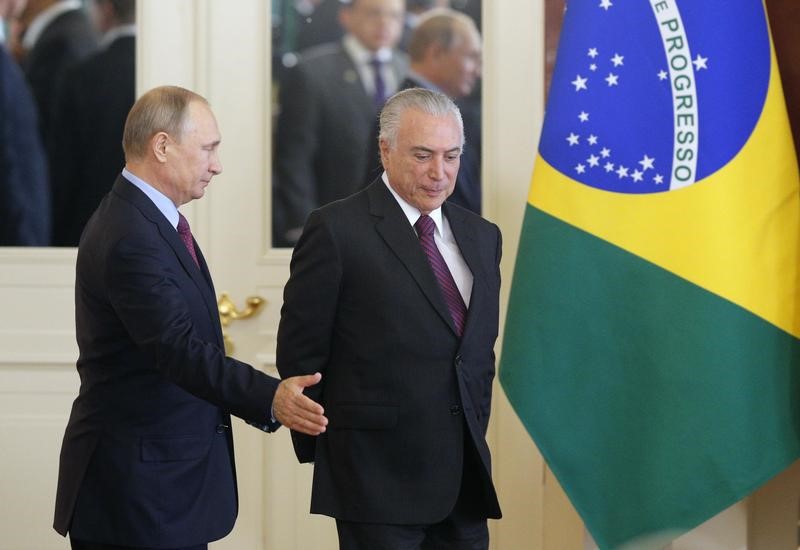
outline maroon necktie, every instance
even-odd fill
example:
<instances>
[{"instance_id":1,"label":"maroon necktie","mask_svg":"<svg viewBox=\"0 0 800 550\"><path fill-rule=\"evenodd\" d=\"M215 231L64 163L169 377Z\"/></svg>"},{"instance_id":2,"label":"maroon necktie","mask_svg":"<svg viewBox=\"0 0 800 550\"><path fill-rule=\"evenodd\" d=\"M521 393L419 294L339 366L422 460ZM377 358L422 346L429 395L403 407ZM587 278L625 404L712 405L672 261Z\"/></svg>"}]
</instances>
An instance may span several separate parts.
<instances>
[{"instance_id":1,"label":"maroon necktie","mask_svg":"<svg viewBox=\"0 0 800 550\"><path fill-rule=\"evenodd\" d=\"M199 267L199 262L197 257L191 232L188 222L184 216L179 212L179 221L177 226L177 230L180 237L197 266Z\"/></svg>"},{"instance_id":2,"label":"maroon necktie","mask_svg":"<svg viewBox=\"0 0 800 550\"><path fill-rule=\"evenodd\" d=\"M369 63L373 70L374 82L374 86L375 88L373 98L375 105L380 112L387 98L386 89L386 85L381 71L382 63L378 58L372 58Z\"/></svg>"},{"instance_id":3,"label":"maroon necktie","mask_svg":"<svg viewBox=\"0 0 800 550\"><path fill-rule=\"evenodd\" d=\"M462 335L466 318L467 308L450 271L436 244L434 239L435 223L428 215L422 215L415 224L421 246L428 258L430 264L438 282L454 323L458 336Z\"/></svg>"}]
</instances>

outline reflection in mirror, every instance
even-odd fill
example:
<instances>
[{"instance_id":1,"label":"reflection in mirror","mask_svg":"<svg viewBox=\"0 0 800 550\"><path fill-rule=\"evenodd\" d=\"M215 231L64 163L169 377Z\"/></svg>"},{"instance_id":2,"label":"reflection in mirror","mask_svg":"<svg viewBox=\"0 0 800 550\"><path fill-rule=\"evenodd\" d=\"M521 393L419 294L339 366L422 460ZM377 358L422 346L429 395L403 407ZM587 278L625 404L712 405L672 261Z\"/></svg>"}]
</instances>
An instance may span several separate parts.
<instances>
[{"instance_id":1,"label":"reflection in mirror","mask_svg":"<svg viewBox=\"0 0 800 550\"><path fill-rule=\"evenodd\" d=\"M0 145L0 246L76 246L84 225L125 164L121 144L124 121L135 97L135 0L0 0L0 15L5 21L3 27L4 45L0 46L0 82L2 86L0 118L4 125Z\"/></svg>"},{"instance_id":2,"label":"reflection in mirror","mask_svg":"<svg viewBox=\"0 0 800 550\"><path fill-rule=\"evenodd\" d=\"M480 0L272 0L273 147L273 247L293 246L299 237L306 218L313 209L362 189L381 174L377 137L377 116L384 101L397 90L417 86L439 89L457 101L464 117L466 142L456 187L450 200L480 213L480 157Z\"/></svg>"}]
</instances>

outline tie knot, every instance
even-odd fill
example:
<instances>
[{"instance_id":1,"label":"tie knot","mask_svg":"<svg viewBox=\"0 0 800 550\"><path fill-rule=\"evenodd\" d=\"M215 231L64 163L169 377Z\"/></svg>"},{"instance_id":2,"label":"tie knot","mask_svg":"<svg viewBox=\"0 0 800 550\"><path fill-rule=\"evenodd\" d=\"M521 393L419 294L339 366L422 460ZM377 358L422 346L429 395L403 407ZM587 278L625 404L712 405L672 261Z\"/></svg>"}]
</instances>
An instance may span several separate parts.
<instances>
[{"instance_id":1,"label":"tie knot","mask_svg":"<svg viewBox=\"0 0 800 550\"><path fill-rule=\"evenodd\" d=\"M177 227L178 234L185 235L191 234L190 227L188 222L186 218L179 212L179 219Z\"/></svg>"},{"instance_id":2,"label":"tie knot","mask_svg":"<svg viewBox=\"0 0 800 550\"><path fill-rule=\"evenodd\" d=\"M374 70L379 70L381 67L383 63L378 57L372 57L369 62L371 66L372 66Z\"/></svg>"},{"instance_id":3,"label":"tie knot","mask_svg":"<svg viewBox=\"0 0 800 550\"><path fill-rule=\"evenodd\" d=\"M433 220L427 215L421 215L415 224L415 227L417 231L419 236L426 236L433 235L435 228L435 224Z\"/></svg>"}]
</instances>

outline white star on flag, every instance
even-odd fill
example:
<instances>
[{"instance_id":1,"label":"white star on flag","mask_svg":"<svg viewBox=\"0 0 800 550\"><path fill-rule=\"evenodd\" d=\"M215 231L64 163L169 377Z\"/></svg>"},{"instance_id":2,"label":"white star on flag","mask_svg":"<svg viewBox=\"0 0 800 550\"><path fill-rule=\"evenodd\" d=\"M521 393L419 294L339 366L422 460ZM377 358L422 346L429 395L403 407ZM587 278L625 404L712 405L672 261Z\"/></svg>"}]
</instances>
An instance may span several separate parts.
<instances>
[{"instance_id":1,"label":"white star on flag","mask_svg":"<svg viewBox=\"0 0 800 550\"><path fill-rule=\"evenodd\" d=\"M631 176L633 180L633 181L638 182L642 181L643 177L643 173L638 170L634 170L634 171Z\"/></svg>"},{"instance_id":2,"label":"white star on flag","mask_svg":"<svg viewBox=\"0 0 800 550\"><path fill-rule=\"evenodd\" d=\"M649 156L645 154L643 158L638 164L642 165L642 170L645 171L649 169L653 169L653 163L655 159L650 157Z\"/></svg>"},{"instance_id":3,"label":"white star on flag","mask_svg":"<svg viewBox=\"0 0 800 550\"><path fill-rule=\"evenodd\" d=\"M573 133L570 133L570 134L566 139L569 143L570 147L578 144L579 142L579 136Z\"/></svg>"},{"instance_id":4,"label":"white star on flag","mask_svg":"<svg viewBox=\"0 0 800 550\"><path fill-rule=\"evenodd\" d=\"M589 49L587 55L592 58L594 58L598 56L599 55L598 52L597 48L593 48L595 47Z\"/></svg>"},{"instance_id":5,"label":"white star on flag","mask_svg":"<svg viewBox=\"0 0 800 550\"><path fill-rule=\"evenodd\" d=\"M591 145L596 145L598 141L598 137L592 134L591 133L587 140L590 146Z\"/></svg>"},{"instance_id":6,"label":"white star on flag","mask_svg":"<svg viewBox=\"0 0 800 550\"><path fill-rule=\"evenodd\" d=\"M616 52L614 56L611 60L615 67L617 67L624 64L623 62L624 58L624 56L622 56L617 53Z\"/></svg>"},{"instance_id":7,"label":"white star on flag","mask_svg":"<svg viewBox=\"0 0 800 550\"><path fill-rule=\"evenodd\" d=\"M590 167L597 167L599 164L599 159L600 158L595 155L591 155L587 160L586 162L588 163Z\"/></svg>"},{"instance_id":8,"label":"white star on flag","mask_svg":"<svg viewBox=\"0 0 800 550\"><path fill-rule=\"evenodd\" d=\"M623 177L628 177L628 168L621 165L620 165L616 171L617 174L620 179L625 178Z\"/></svg>"},{"instance_id":9,"label":"white star on flag","mask_svg":"<svg viewBox=\"0 0 800 550\"><path fill-rule=\"evenodd\" d=\"M618 75L612 74L614 73L609 73L609 75L604 80L608 83L608 87L618 85Z\"/></svg>"},{"instance_id":10,"label":"white star on flag","mask_svg":"<svg viewBox=\"0 0 800 550\"><path fill-rule=\"evenodd\" d=\"M582 89L585 90L587 89L587 83L588 79L586 78L581 77L580 75L576 75L576 79L571 82L575 87L576 92Z\"/></svg>"},{"instance_id":11,"label":"white star on flag","mask_svg":"<svg viewBox=\"0 0 800 550\"><path fill-rule=\"evenodd\" d=\"M593 63L589 65L590 72L591 71L596 71L597 69L597 65Z\"/></svg>"},{"instance_id":12,"label":"white star on flag","mask_svg":"<svg viewBox=\"0 0 800 550\"><path fill-rule=\"evenodd\" d=\"M578 116L579 120L582 122L587 122L589 119L589 114L584 111L582 111Z\"/></svg>"},{"instance_id":13,"label":"white star on flag","mask_svg":"<svg viewBox=\"0 0 800 550\"><path fill-rule=\"evenodd\" d=\"M608 11L609 8L613 6L613 3L609 0L601 0L599 6L607 11Z\"/></svg>"},{"instance_id":14,"label":"white star on flag","mask_svg":"<svg viewBox=\"0 0 800 550\"><path fill-rule=\"evenodd\" d=\"M578 164L575 168L575 169L578 174L582 174L585 173L585 168L583 164Z\"/></svg>"},{"instance_id":15,"label":"white star on flag","mask_svg":"<svg viewBox=\"0 0 800 550\"><path fill-rule=\"evenodd\" d=\"M606 158L607 158L610 156L611 152L611 150L607 148L603 148L600 153L601 157Z\"/></svg>"},{"instance_id":16,"label":"white star on flag","mask_svg":"<svg viewBox=\"0 0 800 550\"><path fill-rule=\"evenodd\" d=\"M665 80L668 78L668 74L666 71L662 70L658 73L658 76L659 80Z\"/></svg>"},{"instance_id":17,"label":"white star on flag","mask_svg":"<svg viewBox=\"0 0 800 550\"><path fill-rule=\"evenodd\" d=\"M708 59L707 57L703 57L698 54L695 59L691 62L695 65L695 70L698 71L702 69L707 69L707 63Z\"/></svg>"},{"instance_id":18,"label":"white star on flag","mask_svg":"<svg viewBox=\"0 0 800 550\"><path fill-rule=\"evenodd\" d=\"M607 162L604 166L604 168L606 172L610 172L614 170L614 164L610 162Z\"/></svg>"},{"instance_id":19,"label":"white star on flag","mask_svg":"<svg viewBox=\"0 0 800 550\"><path fill-rule=\"evenodd\" d=\"M657 184L662 184L663 182L663 176L659 174L658 174L653 177L653 181Z\"/></svg>"}]
</instances>

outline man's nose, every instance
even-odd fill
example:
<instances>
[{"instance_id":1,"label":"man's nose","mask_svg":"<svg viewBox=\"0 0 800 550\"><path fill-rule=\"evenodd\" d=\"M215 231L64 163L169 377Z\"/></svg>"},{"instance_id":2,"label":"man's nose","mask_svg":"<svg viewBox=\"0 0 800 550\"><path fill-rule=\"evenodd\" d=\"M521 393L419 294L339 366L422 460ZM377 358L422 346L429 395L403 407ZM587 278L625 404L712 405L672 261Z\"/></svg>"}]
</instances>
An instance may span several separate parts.
<instances>
[{"instance_id":1,"label":"man's nose","mask_svg":"<svg viewBox=\"0 0 800 550\"><path fill-rule=\"evenodd\" d=\"M440 180L444 177L444 159L439 156L433 156L430 162L428 173L431 179Z\"/></svg>"},{"instance_id":2,"label":"man's nose","mask_svg":"<svg viewBox=\"0 0 800 550\"><path fill-rule=\"evenodd\" d=\"M221 162L218 156L216 154L212 159L209 169L210 172L215 175L219 175L223 169Z\"/></svg>"}]
</instances>

